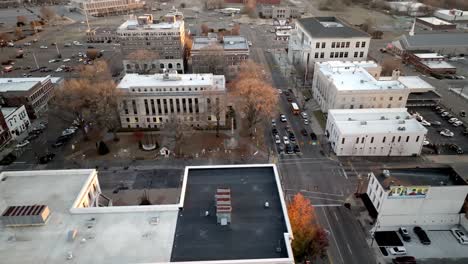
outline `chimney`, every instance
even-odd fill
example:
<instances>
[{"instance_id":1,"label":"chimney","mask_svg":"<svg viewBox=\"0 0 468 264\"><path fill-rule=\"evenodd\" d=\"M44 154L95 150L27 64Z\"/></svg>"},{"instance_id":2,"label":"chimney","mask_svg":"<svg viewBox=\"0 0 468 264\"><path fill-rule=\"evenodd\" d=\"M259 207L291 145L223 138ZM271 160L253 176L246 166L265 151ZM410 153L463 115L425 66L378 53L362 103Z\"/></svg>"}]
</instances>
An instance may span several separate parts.
<instances>
[{"instance_id":1,"label":"chimney","mask_svg":"<svg viewBox=\"0 0 468 264\"><path fill-rule=\"evenodd\" d=\"M220 187L221 188L217 188L217 191L215 196L216 204L216 209L217 223L223 226L231 223L231 213L232 209L231 204L231 195L230 188Z\"/></svg>"},{"instance_id":2,"label":"chimney","mask_svg":"<svg viewBox=\"0 0 468 264\"><path fill-rule=\"evenodd\" d=\"M395 69L392 71L392 75L391 80L398 80L400 76L400 72L399 69Z\"/></svg>"}]
</instances>

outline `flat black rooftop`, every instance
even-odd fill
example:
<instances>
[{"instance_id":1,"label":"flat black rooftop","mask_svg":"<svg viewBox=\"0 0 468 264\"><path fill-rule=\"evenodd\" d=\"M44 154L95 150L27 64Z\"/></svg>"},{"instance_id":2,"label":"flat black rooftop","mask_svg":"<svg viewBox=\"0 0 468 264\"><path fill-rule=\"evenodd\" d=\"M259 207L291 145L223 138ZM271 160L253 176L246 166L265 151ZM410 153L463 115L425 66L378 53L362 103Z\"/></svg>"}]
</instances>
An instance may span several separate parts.
<instances>
[{"instance_id":1,"label":"flat black rooftop","mask_svg":"<svg viewBox=\"0 0 468 264\"><path fill-rule=\"evenodd\" d=\"M286 225L273 169L269 167L255 167L253 168L235 168L189 169L186 188L184 207L180 212L177 222L176 231L171 258L171 262L184 261L197 261L220 260L277 258L288 258L284 240L284 233L288 233ZM216 219L214 196L218 187L227 187L231 189L231 199L232 209L231 224L224 226L217 224ZM267 200L270 206L267 210L264 205ZM204 216L207 210L211 213L208 217ZM278 252L278 247L282 249Z\"/></svg>"},{"instance_id":2,"label":"flat black rooftop","mask_svg":"<svg viewBox=\"0 0 468 264\"><path fill-rule=\"evenodd\" d=\"M306 18L302 18L297 20L312 37L329 38L342 38L365 37L370 37L370 35L345 23L345 22L335 17L310 17Z\"/></svg>"},{"instance_id":3,"label":"flat black rooftop","mask_svg":"<svg viewBox=\"0 0 468 264\"><path fill-rule=\"evenodd\" d=\"M408 97L408 100L440 100L441 98L442 97L433 91L426 91L428 92L416 93L410 93Z\"/></svg>"},{"instance_id":4,"label":"flat black rooftop","mask_svg":"<svg viewBox=\"0 0 468 264\"><path fill-rule=\"evenodd\" d=\"M406 169L405 168L401 169L390 169L390 177L384 177L381 173L376 177L383 187L387 189L390 185L413 186L417 185L420 186L439 186L446 185L444 186L459 185L466 185L466 182L451 168L410 168Z\"/></svg>"}]
</instances>

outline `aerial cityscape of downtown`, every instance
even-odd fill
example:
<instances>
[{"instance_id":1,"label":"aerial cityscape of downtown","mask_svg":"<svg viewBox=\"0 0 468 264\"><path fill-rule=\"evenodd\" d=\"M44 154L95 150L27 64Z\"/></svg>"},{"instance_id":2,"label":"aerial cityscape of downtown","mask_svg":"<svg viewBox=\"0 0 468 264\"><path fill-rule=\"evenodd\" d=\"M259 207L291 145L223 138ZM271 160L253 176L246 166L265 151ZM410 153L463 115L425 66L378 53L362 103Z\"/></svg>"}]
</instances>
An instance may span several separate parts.
<instances>
[{"instance_id":1,"label":"aerial cityscape of downtown","mask_svg":"<svg viewBox=\"0 0 468 264\"><path fill-rule=\"evenodd\" d=\"M0 263L11 264L35 263L54 264L72 263L289 264L468 264L468 25L468 0L33 0L0 0Z\"/></svg>"}]
</instances>

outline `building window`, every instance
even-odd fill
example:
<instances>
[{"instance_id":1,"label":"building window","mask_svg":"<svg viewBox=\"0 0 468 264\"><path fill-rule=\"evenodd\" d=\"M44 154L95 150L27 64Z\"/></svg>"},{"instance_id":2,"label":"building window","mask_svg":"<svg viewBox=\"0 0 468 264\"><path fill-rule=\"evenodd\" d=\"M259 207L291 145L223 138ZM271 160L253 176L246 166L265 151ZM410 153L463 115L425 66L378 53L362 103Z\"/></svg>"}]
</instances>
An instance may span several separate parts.
<instances>
[{"instance_id":1,"label":"building window","mask_svg":"<svg viewBox=\"0 0 468 264\"><path fill-rule=\"evenodd\" d=\"M167 99L163 99L163 103L164 113L167 114L168 112Z\"/></svg>"},{"instance_id":2,"label":"building window","mask_svg":"<svg viewBox=\"0 0 468 264\"><path fill-rule=\"evenodd\" d=\"M350 109L354 109L354 105L350 105Z\"/></svg>"},{"instance_id":3,"label":"building window","mask_svg":"<svg viewBox=\"0 0 468 264\"><path fill-rule=\"evenodd\" d=\"M321 52L320 54L320 58L324 58L324 52Z\"/></svg>"},{"instance_id":4,"label":"building window","mask_svg":"<svg viewBox=\"0 0 468 264\"><path fill-rule=\"evenodd\" d=\"M362 137L361 142L361 144L364 143L365 137Z\"/></svg>"},{"instance_id":5,"label":"building window","mask_svg":"<svg viewBox=\"0 0 468 264\"><path fill-rule=\"evenodd\" d=\"M374 137L371 137L371 143L375 142L374 141Z\"/></svg>"},{"instance_id":6,"label":"building window","mask_svg":"<svg viewBox=\"0 0 468 264\"><path fill-rule=\"evenodd\" d=\"M359 53L358 52L354 52L354 58L357 58Z\"/></svg>"},{"instance_id":7,"label":"building window","mask_svg":"<svg viewBox=\"0 0 468 264\"><path fill-rule=\"evenodd\" d=\"M398 137L398 142L401 142L401 136Z\"/></svg>"},{"instance_id":8,"label":"building window","mask_svg":"<svg viewBox=\"0 0 468 264\"><path fill-rule=\"evenodd\" d=\"M139 122L139 121L138 117L135 117L135 122Z\"/></svg>"},{"instance_id":9,"label":"building window","mask_svg":"<svg viewBox=\"0 0 468 264\"><path fill-rule=\"evenodd\" d=\"M382 143L385 143L386 139L386 137L384 135Z\"/></svg>"},{"instance_id":10,"label":"building window","mask_svg":"<svg viewBox=\"0 0 468 264\"><path fill-rule=\"evenodd\" d=\"M416 138L416 142L418 142L420 137L421 136L417 136Z\"/></svg>"},{"instance_id":11,"label":"building window","mask_svg":"<svg viewBox=\"0 0 468 264\"><path fill-rule=\"evenodd\" d=\"M316 44L316 48L320 48L320 43L318 41Z\"/></svg>"},{"instance_id":12,"label":"building window","mask_svg":"<svg viewBox=\"0 0 468 264\"><path fill-rule=\"evenodd\" d=\"M356 140L356 144L360 143L359 142L359 137L357 137Z\"/></svg>"},{"instance_id":13,"label":"building window","mask_svg":"<svg viewBox=\"0 0 468 264\"><path fill-rule=\"evenodd\" d=\"M316 58L320 57L319 56L319 53L317 51L314 56Z\"/></svg>"},{"instance_id":14,"label":"building window","mask_svg":"<svg viewBox=\"0 0 468 264\"><path fill-rule=\"evenodd\" d=\"M332 42L331 47L334 48L335 48L335 42Z\"/></svg>"},{"instance_id":15,"label":"building window","mask_svg":"<svg viewBox=\"0 0 468 264\"><path fill-rule=\"evenodd\" d=\"M391 108L391 104L388 104L387 108Z\"/></svg>"},{"instance_id":16,"label":"building window","mask_svg":"<svg viewBox=\"0 0 468 264\"><path fill-rule=\"evenodd\" d=\"M343 58L344 52L340 52L339 57L342 58Z\"/></svg>"},{"instance_id":17,"label":"building window","mask_svg":"<svg viewBox=\"0 0 468 264\"><path fill-rule=\"evenodd\" d=\"M363 107L362 103L360 106L359 104L359 108L362 109Z\"/></svg>"},{"instance_id":18,"label":"building window","mask_svg":"<svg viewBox=\"0 0 468 264\"><path fill-rule=\"evenodd\" d=\"M164 69L165 67L163 63L160 64L160 69Z\"/></svg>"},{"instance_id":19,"label":"building window","mask_svg":"<svg viewBox=\"0 0 468 264\"><path fill-rule=\"evenodd\" d=\"M393 136L392 139L392 143L396 142L395 141L395 136Z\"/></svg>"},{"instance_id":20,"label":"building window","mask_svg":"<svg viewBox=\"0 0 468 264\"><path fill-rule=\"evenodd\" d=\"M129 122L130 122L130 118L126 118L126 121Z\"/></svg>"},{"instance_id":21,"label":"building window","mask_svg":"<svg viewBox=\"0 0 468 264\"><path fill-rule=\"evenodd\" d=\"M168 66L169 69L172 69L173 67L172 63L169 63Z\"/></svg>"},{"instance_id":22,"label":"building window","mask_svg":"<svg viewBox=\"0 0 468 264\"><path fill-rule=\"evenodd\" d=\"M403 97L400 96L399 99L399 101L401 101Z\"/></svg>"},{"instance_id":23,"label":"building window","mask_svg":"<svg viewBox=\"0 0 468 264\"><path fill-rule=\"evenodd\" d=\"M330 54L330 58L334 58L334 52L331 52Z\"/></svg>"},{"instance_id":24,"label":"building window","mask_svg":"<svg viewBox=\"0 0 468 264\"><path fill-rule=\"evenodd\" d=\"M393 99L393 97L390 97L389 100L392 101Z\"/></svg>"},{"instance_id":25,"label":"building window","mask_svg":"<svg viewBox=\"0 0 468 264\"><path fill-rule=\"evenodd\" d=\"M321 48L325 48L326 47L326 43L324 42L322 42L322 44Z\"/></svg>"},{"instance_id":26,"label":"building window","mask_svg":"<svg viewBox=\"0 0 468 264\"><path fill-rule=\"evenodd\" d=\"M134 100L132 100L132 103L133 111L135 115L139 113L137 113L136 101Z\"/></svg>"},{"instance_id":27,"label":"building window","mask_svg":"<svg viewBox=\"0 0 468 264\"><path fill-rule=\"evenodd\" d=\"M359 48L360 44L359 40L357 43L356 41L356 46L354 47Z\"/></svg>"},{"instance_id":28,"label":"building window","mask_svg":"<svg viewBox=\"0 0 468 264\"><path fill-rule=\"evenodd\" d=\"M147 118L147 122L150 122L150 118Z\"/></svg>"},{"instance_id":29,"label":"building window","mask_svg":"<svg viewBox=\"0 0 468 264\"><path fill-rule=\"evenodd\" d=\"M366 46L366 42L362 42L361 44L361 48L364 48Z\"/></svg>"},{"instance_id":30,"label":"building window","mask_svg":"<svg viewBox=\"0 0 468 264\"><path fill-rule=\"evenodd\" d=\"M361 58L364 57L364 52L360 52L360 56Z\"/></svg>"},{"instance_id":31,"label":"building window","mask_svg":"<svg viewBox=\"0 0 468 264\"><path fill-rule=\"evenodd\" d=\"M345 142L345 138L342 138L342 140L341 144L344 144Z\"/></svg>"},{"instance_id":32,"label":"building window","mask_svg":"<svg viewBox=\"0 0 468 264\"><path fill-rule=\"evenodd\" d=\"M348 52L345 52L344 55L345 58L348 58Z\"/></svg>"},{"instance_id":33,"label":"building window","mask_svg":"<svg viewBox=\"0 0 468 264\"><path fill-rule=\"evenodd\" d=\"M346 42L346 48L349 48L350 46L350 42Z\"/></svg>"},{"instance_id":34,"label":"building window","mask_svg":"<svg viewBox=\"0 0 468 264\"><path fill-rule=\"evenodd\" d=\"M409 138L411 137L407 136L406 141L407 142L409 142Z\"/></svg>"}]
</instances>

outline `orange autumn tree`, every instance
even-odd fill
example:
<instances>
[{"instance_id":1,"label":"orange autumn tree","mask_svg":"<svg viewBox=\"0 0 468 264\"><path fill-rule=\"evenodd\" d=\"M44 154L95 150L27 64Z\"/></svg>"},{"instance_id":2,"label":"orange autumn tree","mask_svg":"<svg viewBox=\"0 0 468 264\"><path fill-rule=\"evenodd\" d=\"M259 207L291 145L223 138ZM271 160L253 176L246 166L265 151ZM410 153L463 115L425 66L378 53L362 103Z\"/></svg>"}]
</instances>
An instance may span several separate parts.
<instances>
[{"instance_id":1,"label":"orange autumn tree","mask_svg":"<svg viewBox=\"0 0 468 264\"><path fill-rule=\"evenodd\" d=\"M233 84L233 94L236 100L236 105L245 119L247 127L251 136L253 132L252 129L261 122L273 116L278 102L278 96L276 90L267 82L263 68L253 62L249 61L241 65L239 73Z\"/></svg>"},{"instance_id":2,"label":"orange autumn tree","mask_svg":"<svg viewBox=\"0 0 468 264\"><path fill-rule=\"evenodd\" d=\"M323 258L326 256L326 250L328 246L328 239L325 231L315 222L315 211L309 200L299 193L298 192L288 206L288 213L293 233L294 238L292 242L292 247L295 258L297 262L301 262L305 260L312 260L318 257Z\"/></svg>"}]
</instances>

